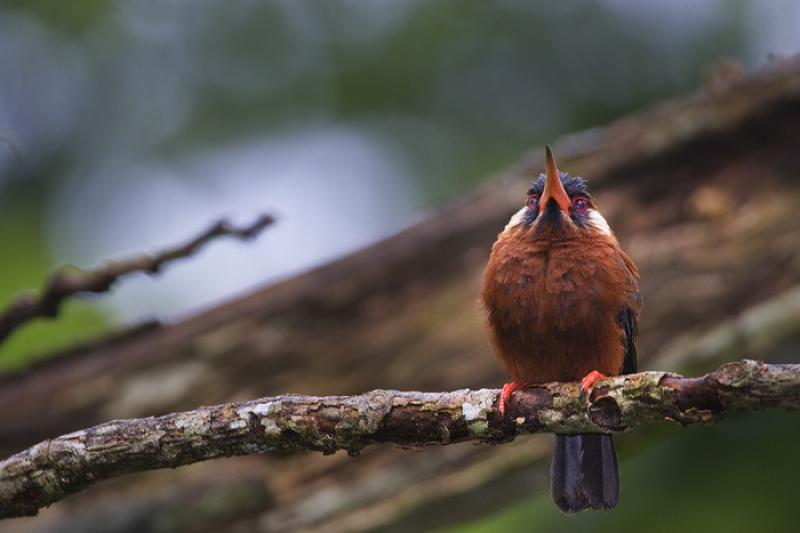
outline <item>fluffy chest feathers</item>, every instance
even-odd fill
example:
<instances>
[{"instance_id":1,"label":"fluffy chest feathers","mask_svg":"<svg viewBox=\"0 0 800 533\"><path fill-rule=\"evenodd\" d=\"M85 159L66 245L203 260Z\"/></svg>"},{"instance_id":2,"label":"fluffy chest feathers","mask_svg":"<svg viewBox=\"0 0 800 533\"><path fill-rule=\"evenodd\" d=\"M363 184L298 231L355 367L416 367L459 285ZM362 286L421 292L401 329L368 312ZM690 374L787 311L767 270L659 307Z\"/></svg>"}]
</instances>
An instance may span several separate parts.
<instances>
[{"instance_id":1,"label":"fluffy chest feathers","mask_svg":"<svg viewBox=\"0 0 800 533\"><path fill-rule=\"evenodd\" d=\"M595 369L610 375L619 374L625 356L623 330L619 317L624 308L637 305L631 298L637 293L635 266L619 247L614 237L609 235L563 240L537 240L521 237L512 231L503 233L495 244L485 273L482 299L487 315L491 339L498 355L515 381L523 383L576 379Z\"/></svg>"}]
</instances>

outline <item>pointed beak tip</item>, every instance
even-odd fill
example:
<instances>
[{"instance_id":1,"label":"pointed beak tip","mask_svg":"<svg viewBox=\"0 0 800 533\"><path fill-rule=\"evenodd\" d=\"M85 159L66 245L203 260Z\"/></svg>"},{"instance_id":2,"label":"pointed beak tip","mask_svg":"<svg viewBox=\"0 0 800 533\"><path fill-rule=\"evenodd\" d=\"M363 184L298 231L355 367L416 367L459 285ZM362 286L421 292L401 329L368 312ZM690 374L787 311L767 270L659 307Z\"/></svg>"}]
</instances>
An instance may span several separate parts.
<instances>
[{"instance_id":1,"label":"pointed beak tip","mask_svg":"<svg viewBox=\"0 0 800 533\"><path fill-rule=\"evenodd\" d=\"M545 175L546 177L544 191L542 197L544 204L551 198L555 199L563 211L568 212L570 202L562 183L555 159L550 146L546 144L545 149L546 154Z\"/></svg>"},{"instance_id":2,"label":"pointed beak tip","mask_svg":"<svg viewBox=\"0 0 800 533\"><path fill-rule=\"evenodd\" d=\"M554 174L555 176L559 176L557 165L553 152L549 145L545 145L545 151L546 159L545 164L546 170L546 174Z\"/></svg>"}]
</instances>

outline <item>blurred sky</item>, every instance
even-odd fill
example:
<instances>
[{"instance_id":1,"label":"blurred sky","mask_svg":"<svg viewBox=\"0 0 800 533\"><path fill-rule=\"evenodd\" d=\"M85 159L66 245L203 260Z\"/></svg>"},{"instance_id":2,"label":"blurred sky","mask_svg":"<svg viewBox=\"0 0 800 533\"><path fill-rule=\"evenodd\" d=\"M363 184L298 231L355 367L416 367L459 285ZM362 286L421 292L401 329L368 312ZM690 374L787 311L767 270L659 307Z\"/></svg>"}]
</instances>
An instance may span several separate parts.
<instances>
[{"instance_id":1,"label":"blurred sky","mask_svg":"<svg viewBox=\"0 0 800 533\"><path fill-rule=\"evenodd\" d=\"M708 69L723 58L734 57L751 67L764 63L768 53L793 53L800 49L800 1L610 0L603 2L333 0L221 1L86 0L69 2L1 0L0 7L0 246L8 259L0 268L0 296L4 302L21 289L36 286L46 271L67 261L83 267L189 238L221 215L246 224L260 211L276 212L281 222L253 243L217 243L193 259L171 267L156 281L142 276L127 280L104 303L118 321L179 317L255 286L303 270L402 229L436 205L491 176L523 151L575 130L601 124L649 102L699 88ZM109 320L105 313L85 320Z\"/></svg>"}]
</instances>

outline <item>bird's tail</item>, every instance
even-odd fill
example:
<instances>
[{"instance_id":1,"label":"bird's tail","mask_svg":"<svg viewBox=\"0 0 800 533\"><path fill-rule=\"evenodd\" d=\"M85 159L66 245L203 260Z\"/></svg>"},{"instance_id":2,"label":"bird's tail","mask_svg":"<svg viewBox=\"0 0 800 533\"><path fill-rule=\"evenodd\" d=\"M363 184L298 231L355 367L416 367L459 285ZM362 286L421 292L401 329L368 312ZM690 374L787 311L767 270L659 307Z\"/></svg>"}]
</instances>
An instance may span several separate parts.
<instances>
[{"instance_id":1,"label":"bird's tail","mask_svg":"<svg viewBox=\"0 0 800 533\"><path fill-rule=\"evenodd\" d=\"M551 494L557 506L563 511L568 513L590 508L595 510L616 508L619 498L619 476L617 459L611 434L588 434L566 435L557 434L551 467Z\"/></svg>"}]
</instances>

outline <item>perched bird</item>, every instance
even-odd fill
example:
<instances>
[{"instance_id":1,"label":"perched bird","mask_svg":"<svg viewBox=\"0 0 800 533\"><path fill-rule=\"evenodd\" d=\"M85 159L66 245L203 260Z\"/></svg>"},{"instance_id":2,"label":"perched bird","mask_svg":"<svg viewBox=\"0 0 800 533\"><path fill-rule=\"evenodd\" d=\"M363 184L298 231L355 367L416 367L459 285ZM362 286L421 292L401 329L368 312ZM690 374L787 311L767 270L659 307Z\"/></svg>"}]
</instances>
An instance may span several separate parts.
<instances>
[{"instance_id":1,"label":"perched bird","mask_svg":"<svg viewBox=\"0 0 800 533\"><path fill-rule=\"evenodd\" d=\"M582 379L582 392L588 393L594 381L609 376L635 372L637 327L641 305L638 286L638 270L631 259L621 248L604 217L600 214L583 178L570 176L558 170L551 149L546 147L546 172L538 177L528 192L526 204L513 216L494 244L483 278L482 300L493 347L512 380L503 387L498 406L503 414L514 391L534 384ZM618 465L611 434L557 434L551 466L551 492L556 505L564 512L615 508L619 498Z\"/></svg>"}]
</instances>

